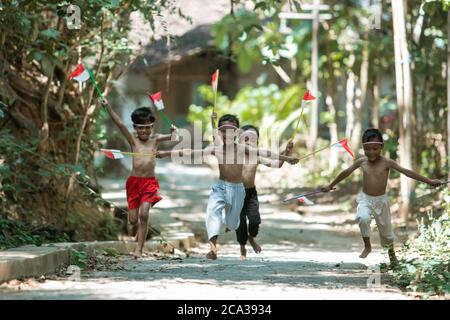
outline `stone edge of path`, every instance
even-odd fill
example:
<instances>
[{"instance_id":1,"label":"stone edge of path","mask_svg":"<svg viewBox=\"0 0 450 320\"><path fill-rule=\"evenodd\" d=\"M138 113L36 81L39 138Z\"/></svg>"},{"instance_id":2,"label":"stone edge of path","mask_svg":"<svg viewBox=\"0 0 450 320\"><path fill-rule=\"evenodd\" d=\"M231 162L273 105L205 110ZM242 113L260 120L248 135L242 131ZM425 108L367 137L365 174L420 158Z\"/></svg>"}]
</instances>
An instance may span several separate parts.
<instances>
[{"instance_id":1,"label":"stone edge of path","mask_svg":"<svg viewBox=\"0 0 450 320\"><path fill-rule=\"evenodd\" d=\"M58 268L63 265L69 265L70 257L70 253L72 249L90 252L94 250L104 250L113 248L122 254L127 254L134 250L136 243L127 241L96 241L92 242L56 243L46 244L40 246L28 245L3 251L0 251L0 284L11 280L29 278L55 274ZM176 250L187 252L195 245L195 239L194 234L187 232L183 232L179 234L165 235L166 242L159 240L150 240L145 243L145 249L149 251L158 251L166 253L172 253Z\"/></svg>"}]
</instances>

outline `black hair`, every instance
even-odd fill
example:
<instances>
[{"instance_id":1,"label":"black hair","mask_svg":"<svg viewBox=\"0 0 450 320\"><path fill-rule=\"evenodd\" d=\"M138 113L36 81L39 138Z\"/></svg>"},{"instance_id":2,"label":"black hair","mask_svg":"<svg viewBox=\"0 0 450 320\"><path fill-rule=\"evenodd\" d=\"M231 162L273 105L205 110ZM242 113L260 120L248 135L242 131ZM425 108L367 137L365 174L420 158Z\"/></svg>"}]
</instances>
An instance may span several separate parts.
<instances>
[{"instance_id":1,"label":"black hair","mask_svg":"<svg viewBox=\"0 0 450 320\"><path fill-rule=\"evenodd\" d=\"M362 143L368 142L373 140L376 139L383 143L383 139L382 134L379 130L374 128L370 128L365 131L362 137Z\"/></svg>"},{"instance_id":2,"label":"black hair","mask_svg":"<svg viewBox=\"0 0 450 320\"><path fill-rule=\"evenodd\" d=\"M222 123L227 121L228 122L234 122L237 128L238 127L239 129L239 120L237 116L230 114L224 114L226 115L221 116L218 122L218 126L220 127Z\"/></svg>"},{"instance_id":3,"label":"black hair","mask_svg":"<svg viewBox=\"0 0 450 320\"><path fill-rule=\"evenodd\" d=\"M147 124L155 122L155 118L150 108L148 107L141 107L134 110L131 115L132 122L135 124Z\"/></svg>"},{"instance_id":4,"label":"black hair","mask_svg":"<svg viewBox=\"0 0 450 320\"><path fill-rule=\"evenodd\" d=\"M256 131L258 139L259 137L259 132L258 128L252 125L245 125L241 128L243 132L244 131L252 130Z\"/></svg>"}]
</instances>

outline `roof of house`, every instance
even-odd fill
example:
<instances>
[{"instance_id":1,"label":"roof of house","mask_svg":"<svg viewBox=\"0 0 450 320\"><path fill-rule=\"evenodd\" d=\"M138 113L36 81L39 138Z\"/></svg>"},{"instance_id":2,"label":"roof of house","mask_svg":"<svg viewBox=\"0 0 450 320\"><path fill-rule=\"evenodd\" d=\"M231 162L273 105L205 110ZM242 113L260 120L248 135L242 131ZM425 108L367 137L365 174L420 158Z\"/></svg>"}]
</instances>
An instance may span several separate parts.
<instances>
[{"instance_id":1,"label":"roof of house","mask_svg":"<svg viewBox=\"0 0 450 320\"><path fill-rule=\"evenodd\" d=\"M129 69L136 71L166 63L169 61L169 55L167 43L167 32L174 36L172 40L171 47L170 61L180 61L183 57L195 54L213 45L213 38L210 32L211 25L218 21L224 16L229 13L231 4L229 0L216 0L212 1L198 0L177 0L176 3L181 10L183 14L190 17L190 21L179 17L175 14L166 14L166 21L167 29L164 29L159 17L155 18L155 27L154 32L138 13L133 13L131 17L131 30L128 35L128 39L135 48L143 52L135 61Z\"/></svg>"},{"instance_id":2,"label":"roof of house","mask_svg":"<svg viewBox=\"0 0 450 320\"><path fill-rule=\"evenodd\" d=\"M194 28L180 37L171 40L170 49L170 54L168 43L166 38L161 39L147 45L143 51L143 55L142 55L136 59L130 68L134 71L138 71L143 69L157 66L161 64L165 64L169 62L179 61L186 56L191 56L200 53L206 49L214 47L214 40L210 31L211 25L202 25Z\"/></svg>"}]
</instances>

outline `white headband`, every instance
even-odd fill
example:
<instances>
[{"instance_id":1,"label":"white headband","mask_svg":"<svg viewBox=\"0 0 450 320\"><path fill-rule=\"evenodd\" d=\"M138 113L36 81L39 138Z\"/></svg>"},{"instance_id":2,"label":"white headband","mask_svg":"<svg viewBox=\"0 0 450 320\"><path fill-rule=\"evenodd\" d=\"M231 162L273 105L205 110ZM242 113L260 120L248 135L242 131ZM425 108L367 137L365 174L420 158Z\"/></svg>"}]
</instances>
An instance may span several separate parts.
<instances>
[{"instance_id":1,"label":"white headband","mask_svg":"<svg viewBox=\"0 0 450 320\"><path fill-rule=\"evenodd\" d=\"M241 137L247 134L248 133L250 133L256 136L257 138L258 136L258 134L253 130L247 130L243 132L239 137Z\"/></svg>"},{"instance_id":2,"label":"white headband","mask_svg":"<svg viewBox=\"0 0 450 320\"><path fill-rule=\"evenodd\" d=\"M238 127L230 125L224 125L217 128L220 130L223 128L238 129L239 129Z\"/></svg>"},{"instance_id":3,"label":"white headband","mask_svg":"<svg viewBox=\"0 0 450 320\"><path fill-rule=\"evenodd\" d=\"M149 127L153 125L153 123L149 124L137 124L133 123L133 126L140 127Z\"/></svg>"},{"instance_id":4,"label":"white headband","mask_svg":"<svg viewBox=\"0 0 450 320\"><path fill-rule=\"evenodd\" d=\"M363 145L372 144L383 144L383 142L377 142L373 141L371 142L367 142L363 143Z\"/></svg>"}]
</instances>

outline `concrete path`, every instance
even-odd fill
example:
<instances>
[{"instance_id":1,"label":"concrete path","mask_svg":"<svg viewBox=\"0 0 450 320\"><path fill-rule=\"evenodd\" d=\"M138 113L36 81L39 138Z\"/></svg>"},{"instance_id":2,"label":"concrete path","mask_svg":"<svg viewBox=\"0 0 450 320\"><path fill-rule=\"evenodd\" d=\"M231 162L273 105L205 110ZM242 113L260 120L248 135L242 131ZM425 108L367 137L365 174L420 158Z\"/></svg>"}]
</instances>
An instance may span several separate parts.
<instances>
[{"instance_id":1,"label":"concrete path","mask_svg":"<svg viewBox=\"0 0 450 320\"><path fill-rule=\"evenodd\" d=\"M353 209L344 210L331 199L321 198L324 203L306 208L301 212L296 212L281 202L290 192L277 193L272 190L260 190L260 201L263 223L258 238L263 251L256 255L248 245L248 260L239 261L239 247L235 240L235 235L232 231L219 238L219 258L215 262L204 259L207 248L205 243L204 218L207 197L214 175L206 168L192 167L183 177L180 167L167 165L164 169L176 173L161 182L164 199L159 208L154 210L154 215L167 215L181 222L196 234L198 241L203 241L187 255L154 253L137 261L126 255L118 257L112 267L98 271L81 272L79 279L60 277L43 280L16 281L0 286L0 299L411 299L412 297L388 285L376 267L387 258L380 249L376 235L373 239L374 250L367 259L357 258L363 247L357 225L353 223L354 215ZM290 190L293 194L299 190Z\"/></svg>"}]
</instances>

